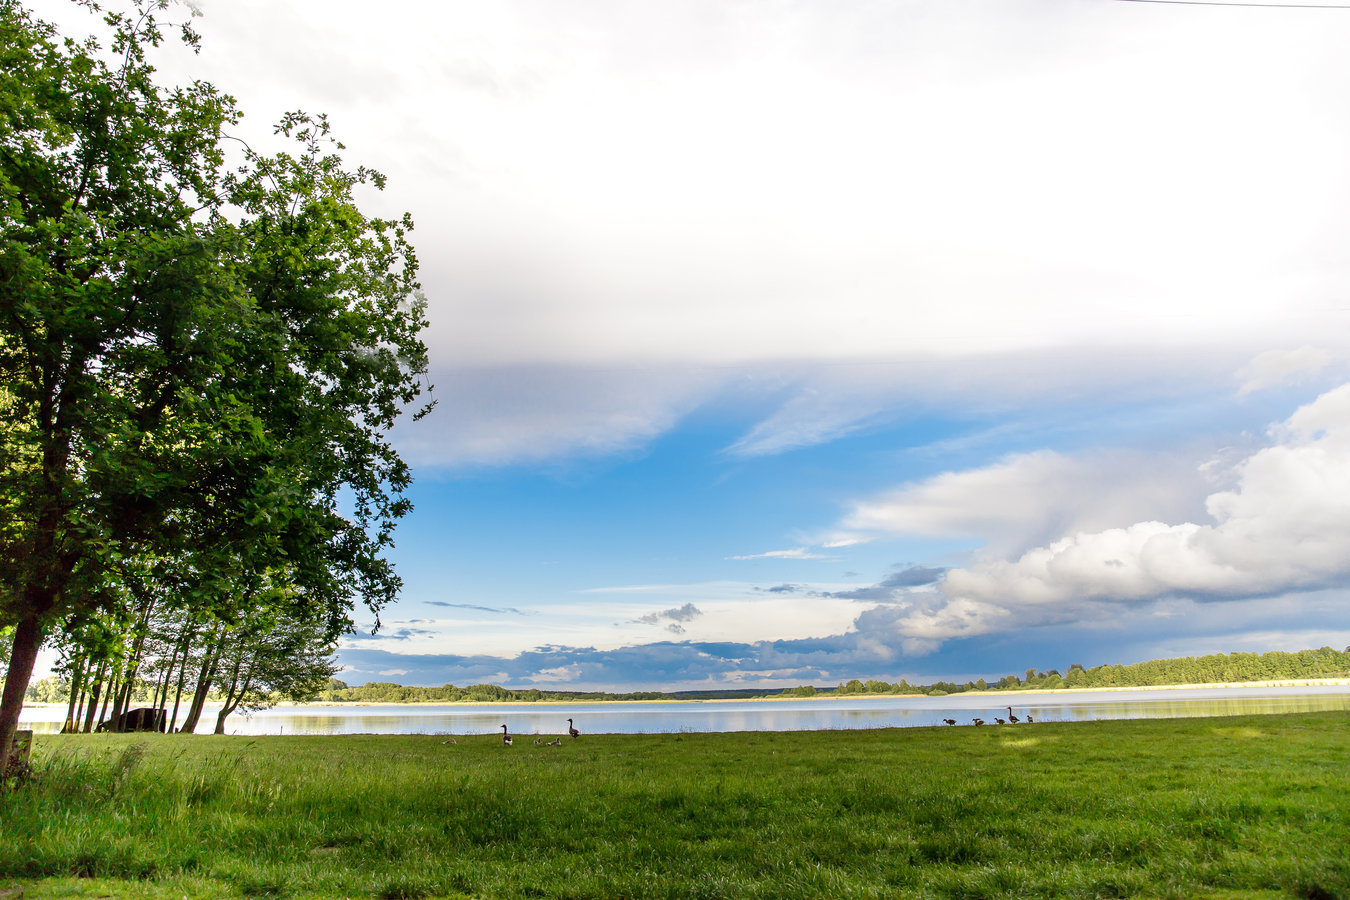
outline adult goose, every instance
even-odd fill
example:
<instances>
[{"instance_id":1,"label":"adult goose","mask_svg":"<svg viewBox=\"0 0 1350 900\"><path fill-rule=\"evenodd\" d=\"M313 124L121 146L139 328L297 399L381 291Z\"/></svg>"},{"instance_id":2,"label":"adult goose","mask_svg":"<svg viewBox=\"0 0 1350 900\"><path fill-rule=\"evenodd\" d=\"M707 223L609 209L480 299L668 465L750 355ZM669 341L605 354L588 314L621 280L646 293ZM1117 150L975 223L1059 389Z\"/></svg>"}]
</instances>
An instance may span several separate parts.
<instances>
[{"instance_id":1,"label":"adult goose","mask_svg":"<svg viewBox=\"0 0 1350 900\"><path fill-rule=\"evenodd\" d=\"M947 725L952 726L956 725L956 720L949 718L945 718L941 720Z\"/></svg>"},{"instance_id":2,"label":"adult goose","mask_svg":"<svg viewBox=\"0 0 1350 900\"><path fill-rule=\"evenodd\" d=\"M1019 718L1013 714L1011 706L1007 707L1009 715L1008 716L1008 721L1015 724L1019 722Z\"/></svg>"},{"instance_id":3,"label":"adult goose","mask_svg":"<svg viewBox=\"0 0 1350 900\"><path fill-rule=\"evenodd\" d=\"M573 719L569 718L568 720L569 724L569 733L572 738L578 738L580 733L578 729L573 725Z\"/></svg>"},{"instance_id":4,"label":"adult goose","mask_svg":"<svg viewBox=\"0 0 1350 900\"><path fill-rule=\"evenodd\" d=\"M512 738L507 731L507 727L504 723L502 726L503 732L503 742L505 746L511 746L513 742Z\"/></svg>"}]
</instances>

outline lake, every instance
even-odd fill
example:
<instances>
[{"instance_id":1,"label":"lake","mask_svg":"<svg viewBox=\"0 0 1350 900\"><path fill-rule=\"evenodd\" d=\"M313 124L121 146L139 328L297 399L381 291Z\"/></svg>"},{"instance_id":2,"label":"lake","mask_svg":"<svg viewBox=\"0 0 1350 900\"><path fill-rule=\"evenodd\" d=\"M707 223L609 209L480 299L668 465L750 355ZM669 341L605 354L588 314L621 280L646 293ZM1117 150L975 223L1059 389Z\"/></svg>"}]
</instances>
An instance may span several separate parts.
<instances>
[{"instance_id":1,"label":"lake","mask_svg":"<svg viewBox=\"0 0 1350 900\"><path fill-rule=\"evenodd\" d=\"M1023 692L935 697L860 696L762 701L629 702L553 704L485 704L334 706L282 706L246 716L236 713L227 720L227 733L245 735L290 734L486 734L500 731L502 723L517 735L553 735L565 733L569 716L584 734L826 730L935 726L948 717L967 727L976 716L993 725L995 717L1006 717L1009 703L1020 719L1030 714L1038 723L1116 719L1219 716L1350 709L1350 684L1290 687L1175 688L1146 690L1059 692ZM25 708L20 718L22 725L42 734L58 731L65 713L65 706ZM219 707L206 707L197 733L211 733Z\"/></svg>"}]
</instances>

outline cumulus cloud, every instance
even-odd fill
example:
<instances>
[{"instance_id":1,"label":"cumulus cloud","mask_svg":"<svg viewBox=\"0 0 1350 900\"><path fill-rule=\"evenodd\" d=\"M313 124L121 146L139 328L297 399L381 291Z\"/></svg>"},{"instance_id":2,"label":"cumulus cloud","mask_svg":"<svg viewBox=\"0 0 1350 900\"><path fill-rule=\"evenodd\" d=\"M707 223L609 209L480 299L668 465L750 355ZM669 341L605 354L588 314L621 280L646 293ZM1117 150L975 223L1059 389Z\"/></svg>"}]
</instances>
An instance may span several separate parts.
<instances>
[{"instance_id":1,"label":"cumulus cloud","mask_svg":"<svg viewBox=\"0 0 1350 900\"><path fill-rule=\"evenodd\" d=\"M1075 532L1007 561L992 561L948 572L941 584L941 601L909 612L896 619L896 629L905 635L930 640L976 635L1011 626L1066 621L1091 615L1093 605L1147 602L1172 595L1204 600L1230 600L1320 589L1350 583L1350 437L1350 387L1349 383L1324 394L1269 430L1271 444L1251 455L1237 467L1235 487L1210 494L1205 504L1210 523L1143 521L1105 530Z\"/></svg>"},{"instance_id":2,"label":"cumulus cloud","mask_svg":"<svg viewBox=\"0 0 1350 900\"><path fill-rule=\"evenodd\" d=\"M948 472L857 503L843 523L846 528L872 533L956 537L978 537L987 541L990 553L1014 552L1069 532L1090 531L1132 523L1145 518L1193 517L1203 512L1203 498L1221 472L1202 466L1184 453L1152 454L1119 452L1075 457L1048 450L1011 455L992 465L968 471Z\"/></svg>"},{"instance_id":3,"label":"cumulus cloud","mask_svg":"<svg viewBox=\"0 0 1350 900\"><path fill-rule=\"evenodd\" d=\"M651 613L640 617L635 621L646 624L659 625L664 623L667 631L677 635L687 633L682 623L687 623L702 615L701 610L691 602L679 607Z\"/></svg>"}]
</instances>

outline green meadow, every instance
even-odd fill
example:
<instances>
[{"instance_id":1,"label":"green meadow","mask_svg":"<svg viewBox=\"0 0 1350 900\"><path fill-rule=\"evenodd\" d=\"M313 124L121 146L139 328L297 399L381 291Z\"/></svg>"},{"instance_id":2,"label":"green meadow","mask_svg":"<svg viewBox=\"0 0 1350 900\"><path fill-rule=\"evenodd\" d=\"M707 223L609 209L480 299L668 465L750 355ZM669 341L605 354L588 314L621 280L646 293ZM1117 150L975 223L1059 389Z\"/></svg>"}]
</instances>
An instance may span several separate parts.
<instances>
[{"instance_id":1,"label":"green meadow","mask_svg":"<svg viewBox=\"0 0 1350 900\"><path fill-rule=\"evenodd\" d=\"M5 786L0 814L0 897L746 898L1241 897L1350 898L1350 715L1339 712L1221 718L858 731L650 735L587 735L550 748L521 735L509 749L493 736L460 737L446 745L444 736L232 737L137 735L38 735L30 779Z\"/></svg>"}]
</instances>

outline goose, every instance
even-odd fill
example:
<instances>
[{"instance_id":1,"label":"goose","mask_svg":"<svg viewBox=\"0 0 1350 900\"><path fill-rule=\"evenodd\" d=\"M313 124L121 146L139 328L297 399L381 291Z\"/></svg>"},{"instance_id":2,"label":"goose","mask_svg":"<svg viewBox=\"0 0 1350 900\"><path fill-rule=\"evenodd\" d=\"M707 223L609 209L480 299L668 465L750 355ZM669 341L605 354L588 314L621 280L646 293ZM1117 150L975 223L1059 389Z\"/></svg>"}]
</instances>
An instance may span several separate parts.
<instances>
[{"instance_id":1,"label":"goose","mask_svg":"<svg viewBox=\"0 0 1350 900\"><path fill-rule=\"evenodd\" d=\"M503 732L503 742L505 746L512 746L513 740L507 731L507 727L504 723L502 726Z\"/></svg>"},{"instance_id":2,"label":"goose","mask_svg":"<svg viewBox=\"0 0 1350 900\"><path fill-rule=\"evenodd\" d=\"M442 745L453 745L458 743L453 737L441 742Z\"/></svg>"},{"instance_id":3,"label":"goose","mask_svg":"<svg viewBox=\"0 0 1350 900\"><path fill-rule=\"evenodd\" d=\"M972 720L975 726L981 726L984 724L984 720L980 718L973 718Z\"/></svg>"},{"instance_id":4,"label":"goose","mask_svg":"<svg viewBox=\"0 0 1350 900\"><path fill-rule=\"evenodd\" d=\"M534 741L534 745L538 746L542 744L543 744L542 738L536 738Z\"/></svg>"},{"instance_id":5,"label":"goose","mask_svg":"<svg viewBox=\"0 0 1350 900\"><path fill-rule=\"evenodd\" d=\"M1015 724L1019 722L1019 718L1013 714L1011 706L1007 707L1009 715L1008 716L1008 721Z\"/></svg>"},{"instance_id":6,"label":"goose","mask_svg":"<svg viewBox=\"0 0 1350 900\"><path fill-rule=\"evenodd\" d=\"M568 720L569 724L569 733L572 738L578 738L580 733L578 729L573 726L573 719L569 718Z\"/></svg>"},{"instance_id":7,"label":"goose","mask_svg":"<svg viewBox=\"0 0 1350 900\"><path fill-rule=\"evenodd\" d=\"M1002 718L995 717L994 721L999 725L1007 724L1006 720Z\"/></svg>"},{"instance_id":8,"label":"goose","mask_svg":"<svg viewBox=\"0 0 1350 900\"><path fill-rule=\"evenodd\" d=\"M949 718L945 718L941 720L947 725L952 726L956 725L956 720Z\"/></svg>"},{"instance_id":9,"label":"goose","mask_svg":"<svg viewBox=\"0 0 1350 900\"><path fill-rule=\"evenodd\" d=\"M562 743L560 738L556 738L556 739L552 741L547 743L547 746L558 747L556 746L561 746Z\"/></svg>"},{"instance_id":10,"label":"goose","mask_svg":"<svg viewBox=\"0 0 1350 900\"><path fill-rule=\"evenodd\" d=\"M1031 715L1029 713L1025 718L1027 724L1029 724L1033 723L1033 719Z\"/></svg>"}]
</instances>

